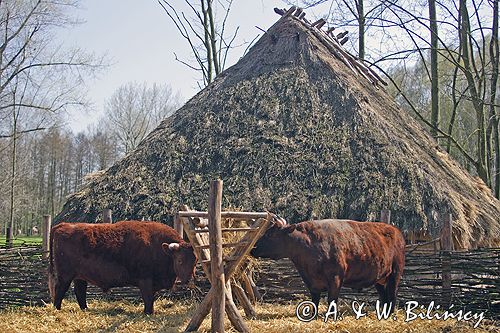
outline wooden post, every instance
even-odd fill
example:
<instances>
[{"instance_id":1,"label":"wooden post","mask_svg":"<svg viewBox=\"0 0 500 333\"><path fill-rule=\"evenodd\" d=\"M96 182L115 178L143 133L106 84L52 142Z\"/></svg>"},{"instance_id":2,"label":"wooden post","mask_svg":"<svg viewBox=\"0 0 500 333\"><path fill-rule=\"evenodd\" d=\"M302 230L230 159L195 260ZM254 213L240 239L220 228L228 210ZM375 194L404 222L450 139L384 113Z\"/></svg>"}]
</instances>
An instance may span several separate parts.
<instances>
[{"instance_id":1,"label":"wooden post","mask_svg":"<svg viewBox=\"0 0 500 333\"><path fill-rule=\"evenodd\" d=\"M451 302L451 284L452 280L451 271L451 251L453 251L452 223L452 215L447 213L444 217L440 241L441 239L442 259L442 299L445 306L450 306Z\"/></svg>"},{"instance_id":2,"label":"wooden post","mask_svg":"<svg viewBox=\"0 0 500 333\"><path fill-rule=\"evenodd\" d=\"M237 282L232 285L232 290L238 301L243 308L245 312L246 317L251 318L255 318L256 314L255 310L252 306L251 302L248 298L243 288L242 288Z\"/></svg>"},{"instance_id":3,"label":"wooden post","mask_svg":"<svg viewBox=\"0 0 500 333\"><path fill-rule=\"evenodd\" d=\"M225 295L225 281L223 259L221 220L222 190L223 184L222 180L216 180L211 182L210 186L208 212L209 228L209 239L211 263L211 272L212 276L211 283L214 290L214 294L212 302L212 321L211 332L224 333Z\"/></svg>"},{"instance_id":4,"label":"wooden post","mask_svg":"<svg viewBox=\"0 0 500 333\"><path fill-rule=\"evenodd\" d=\"M250 332L242 317L233 300L231 286L230 281L225 282L225 310L231 323L237 331L245 333ZM212 333L214 330L212 327ZM212 317L213 319L213 312Z\"/></svg>"},{"instance_id":5,"label":"wooden post","mask_svg":"<svg viewBox=\"0 0 500 333\"><path fill-rule=\"evenodd\" d=\"M178 214L177 213L174 217L174 230L179 234L182 239L183 237L183 224Z\"/></svg>"},{"instance_id":6,"label":"wooden post","mask_svg":"<svg viewBox=\"0 0 500 333\"><path fill-rule=\"evenodd\" d=\"M6 230L6 246L9 248L13 247L13 233L11 227L7 227Z\"/></svg>"},{"instance_id":7,"label":"wooden post","mask_svg":"<svg viewBox=\"0 0 500 333\"><path fill-rule=\"evenodd\" d=\"M51 226L52 222L51 215L44 215L43 217L42 232L42 257L44 258L48 258L50 249L50 236Z\"/></svg>"},{"instance_id":8,"label":"wooden post","mask_svg":"<svg viewBox=\"0 0 500 333\"><path fill-rule=\"evenodd\" d=\"M391 211L389 210L381 210L380 215L380 221L387 224L390 224L391 220Z\"/></svg>"},{"instance_id":9,"label":"wooden post","mask_svg":"<svg viewBox=\"0 0 500 333\"><path fill-rule=\"evenodd\" d=\"M104 208L106 209L103 209L102 216L103 223L113 223L112 218L112 210L108 208Z\"/></svg>"}]
</instances>

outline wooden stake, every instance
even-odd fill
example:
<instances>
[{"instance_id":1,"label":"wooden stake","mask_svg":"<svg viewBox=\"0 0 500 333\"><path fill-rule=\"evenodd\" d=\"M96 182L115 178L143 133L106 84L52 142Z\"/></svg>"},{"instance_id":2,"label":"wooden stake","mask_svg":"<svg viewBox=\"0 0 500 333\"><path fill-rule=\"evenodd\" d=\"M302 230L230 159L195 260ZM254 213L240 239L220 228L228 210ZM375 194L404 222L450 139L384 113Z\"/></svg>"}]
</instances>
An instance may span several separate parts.
<instances>
[{"instance_id":1,"label":"wooden stake","mask_svg":"<svg viewBox=\"0 0 500 333\"><path fill-rule=\"evenodd\" d=\"M234 283L232 289L238 301L243 308L245 312L246 317L250 318L254 318L256 317L256 313L254 308L253 307L251 302L248 298L244 290L238 283Z\"/></svg>"},{"instance_id":2,"label":"wooden stake","mask_svg":"<svg viewBox=\"0 0 500 333\"><path fill-rule=\"evenodd\" d=\"M294 16L299 17L300 17L301 13L302 15L303 10L302 8L298 8L294 14Z\"/></svg>"},{"instance_id":3,"label":"wooden stake","mask_svg":"<svg viewBox=\"0 0 500 333\"><path fill-rule=\"evenodd\" d=\"M108 208L104 208L106 209L103 209L102 216L103 223L113 223L112 218L112 210Z\"/></svg>"},{"instance_id":4,"label":"wooden stake","mask_svg":"<svg viewBox=\"0 0 500 333\"><path fill-rule=\"evenodd\" d=\"M224 333L224 323L225 303L226 299L225 294L225 282L223 260L222 235L221 228L221 216L222 190L223 184L222 180L216 180L211 182L210 187L208 211L208 216L210 233L209 233L211 265L211 272L212 276L211 283L214 290L214 294L212 302L212 321L211 332Z\"/></svg>"},{"instance_id":5,"label":"wooden stake","mask_svg":"<svg viewBox=\"0 0 500 333\"><path fill-rule=\"evenodd\" d=\"M50 249L50 234L51 226L52 222L51 215L44 215L43 217L42 232L42 257L44 258L48 258Z\"/></svg>"},{"instance_id":6,"label":"wooden stake","mask_svg":"<svg viewBox=\"0 0 500 333\"><path fill-rule=\"evenodd\" d=\"M183 237L183 225L181 220L178 214L177 213L174 217L174 230L179 234L182 239Z\"/></svg>"},{"instance_id":7,"label":"wooden stake","mask_svg":"<svg viewBox=\"0 0 500 333\"><path fill-rule=\"evenodd\" d=\"M249 332L249 329L245 323L244 320L239 311L234 303L232 295L231 286L229 280L225 285L225 299L226 305L225 309L229 319L231 323L237 331L246 333ZM213 327L212 330L213 333Z\"/></svg>"},{"instance_id":8,"label":"wooden stake","mask_svg":"<svg viewBox=\"0 0 500 333\"><path fill-rule=\"evenodd\" d=\"M390 224L391 222L391 211L389 210L381 210L380 215L380 222L387 223L385 224Z\"/></svg>"},{"instance_id":9,"label":"wooden stake","mask_svg":"<svg viewBox=\"0 0 500 333\"><path fill-rule=\"evenodd\" d=\"M212 302L215 292L215 291L212 287L197 308L190 321L185 331L190 332L197 331L204 319L210 311Z\"/></svg>"},{"instance_id":10,"label":"wooden stake","mask_svg":"<svg viewBox=\"0 0 500 333\"><path fill-rule=\"evenodd\" d=\"M445 306L450 306L451 302L452 295L451 286L452 282L451 269L451 251L453 251L452 224L452 214L446 214L443 220L443 224L441 232L441 246L443 258L442 259L442 299Z\"/></svg>"}]
</instances>

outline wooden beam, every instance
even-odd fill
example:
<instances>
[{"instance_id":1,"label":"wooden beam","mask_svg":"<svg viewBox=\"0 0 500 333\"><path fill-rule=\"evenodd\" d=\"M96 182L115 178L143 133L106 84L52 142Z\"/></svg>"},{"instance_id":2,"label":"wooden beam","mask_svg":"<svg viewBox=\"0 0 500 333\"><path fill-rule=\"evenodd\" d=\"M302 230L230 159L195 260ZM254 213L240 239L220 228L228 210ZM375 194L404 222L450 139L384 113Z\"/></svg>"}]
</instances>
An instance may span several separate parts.
<instances>
[{"instance_id":1,"label":"wooden beam","mask_svg":"<svg viewBox=\"0 0 500 333\"><path fill-rule=\"evenodd\" d=\"M264 233L267 229L272 219L271 214L267 213L267 218L257 220L252 227L255 228L259 228L259 231L255 233L247 233L239 242L249 242L244 246L235 248L229 257L237 258L236 260L231 262L226 265L225 273L226 279L229 279L243 261L245 257L250 251L254 246L257 241Z\"/></svg>"},{"instance_id":2,"label":"wooden beam","mask_svg":"<svg viewBox=\"0 0 500 333\"><path fill-rule=\"evenodd\" d=\"M340 45L344 45L348 40L349 38L350 37L346 36L339 41Z\"/></svg>"},{"instance_id":3,"label":"wooden beam","mask_svg":"<svg viewBox=\"0 0 500 333\"><path fill-rule=\"evenodd\" d=\"M245 312L246 317L251 318L255 318L256 316L256 312L252 305L243 288L236 282L232 284L232 289L234 292L234 294L239 303L243 308Z\"/></svg>"},{"instance_id":4,"label":"wooden beam","mask_svg":"<svg viewBox=\"0 0 500 333\"><path fill-rule=\"evenodd\" d=\"M230 282L228 281L225 285L225 299L226 305L225 309L229 319L231 323L237 331L247 333L245 332L250 332L242 317L233 300ZM213 328L211 332L214 332Z\"/></svg>"},{"instance_id":5,"label":"wooden beam","mask_svg":"<svg viewBox=\"0 0 500 333\"><path fill-rule=\"evenodd\" d=\"M191 317L191 319L187 326L185 330L186 332L190 332L197 331L201 325L203 321L210 311L215 291L212 287L204 298L202 302L198 306L195 312Z\"/></svg>"},{"instance_id":6,"label":"wooden beam","mask_svg":"<svg viewBox=\"0 0 500 333\"><path fill-rule=\"evenodd\" d=\"M281 15L281 16L285 14L285 11L283 9L277 8L275 6L274 10L276 14Z\"/></svg>"},{"instance_id":7,"label":"wooden beam","mask_svg":"<svg viewBox=\"0 0 500 333\"><path fill-rule=\"evenodd\" d=\"M222 248L228 248L241 246L249 243L247 242L237 242L235 243L226 243L222 244ZM211 245L193 245L196 247L202 249L211 249Z\"/></svg>"},{"instance_id":8,"label":"wooden beam","mask_svg":"<svg viewBox=\"0 0 500 333\"><path fill-rule=\"evenodd\" d=\"M179 234L182 239L183 237L184 232L183 229L183 224L178 214L177 213L174 217L174 230Z\"/></svg>"},{"instance_id":9,"label":"wooden beam","mask_svg":"<svg viewBox=\"0 0 500 333\"><path fill-rule=\"evenodd\" d=\"M318 20L313 22L310 26L313 27L322 22L323 21L325 21L321 18L319 19Z\"/></svg>"},{"instance_id":10,"label":"wooden beam","mask_svg":"<svg viewBox=\"0 0 500 333\"><path fill-rule=\"evenodd\" d=\"M254 228L248 227L241 227L239 228L222 228L221 231L224 232L240 232L247 231L254 232L259 230ZM205 233L209 232L209 229L199 229L195 230L195 233Z\"/></svg>"},{"instance_id":11,"label":"wooden beam","mask_svg":"<svg viewBox=\"0 0 500 333\"><path fill-rule=\"evenodd\" d=\"M222 236L221 227L221 219L222 190L223 184L222 180L216 180L211 182L210 186L208 210L208 217L210 233L209 234L210 248L211 270L212 275L211 284L214 291L214 295L212 301L212 319L211 332L224 333L224 318L226 297L225 296L225 282L223 258Z\"/></svg>"},{"instance_id":12,"label":"wooden beam","mask_svg":"<svg viewBox=\"0 0 500 333\"><path fill-rule=\"evenodd\" d=\"M298 7L292 6L291 8L287 10L283 16L284 17L285 17L289 16L293 14L297 8Z\"/></svg>"},{"instance_id":13,"label":"wooden beam","mask_svg":"<svg viewBox=\"0 0 500 333\"><path fill-rule=\"evenodd\" d=\"M243 220L252 220L262 218L267 218L267 212L244 212L230 211L221 212L221 218L231 218ZM208 212L200 211L180 211L179 214L180 217L199 218L208 218Z\"/></svg>"}]
</instances>

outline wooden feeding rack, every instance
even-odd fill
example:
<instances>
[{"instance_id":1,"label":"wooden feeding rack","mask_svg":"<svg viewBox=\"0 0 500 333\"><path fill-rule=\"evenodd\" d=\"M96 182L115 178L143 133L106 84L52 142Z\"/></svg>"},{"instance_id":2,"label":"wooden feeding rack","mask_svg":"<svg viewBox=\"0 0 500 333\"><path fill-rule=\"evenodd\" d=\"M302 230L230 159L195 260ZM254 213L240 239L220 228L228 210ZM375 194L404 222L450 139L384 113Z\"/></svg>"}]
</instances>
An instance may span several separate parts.
<instances>
[{"instance_id":1,"label":"wooden feeding rack","mask_svg":"<svg viewBox=\"0 0 500 333\"><path fill-rule=\"evenodd\" d=\"M244 307L246 315L255 316L255 311L245 295L243 290L235 280L246 278L244 274L236 274L240 272L239 268L248 264L247 255L260 237L264 234L271 222L273 215L267 212L221 212L222 192L222 180L211 181L210 188L208 212L190 211L185 206L183 211L179 211L176 217L175 228L181 235L185 232L204 271L211 284L211 289L198 307L185 331L197 331L207 314L212 310L212 332L224 332L224 312L226 312L231 323L240 332L248 332L249 330L235 304L232 295L232 286L240 303ZM222 219L235 219L250 222L250 227L222 228ZM223 243L222 232L237 232L243 234L239 240L228 243ZM229 255L224 256L222 248L233 248ZM247 280L241 282L247 285Z\"/></svg>"}]
</instances>

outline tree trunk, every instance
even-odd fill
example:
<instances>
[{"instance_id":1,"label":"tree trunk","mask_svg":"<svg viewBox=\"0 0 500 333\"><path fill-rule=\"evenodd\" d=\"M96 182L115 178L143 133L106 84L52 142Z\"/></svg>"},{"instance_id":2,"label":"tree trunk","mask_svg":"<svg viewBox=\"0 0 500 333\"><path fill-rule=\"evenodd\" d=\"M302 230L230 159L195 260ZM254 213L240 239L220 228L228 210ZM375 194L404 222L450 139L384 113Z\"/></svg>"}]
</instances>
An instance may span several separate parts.
<instances>
[{"instance_id":1,"label":"tree trunk","mask_svg":"<svg viewBox=\"0 0 500 333\"><path fill-rule=\"evenodd\" d=\"M436 5L435 0L429 0L429 17L430 21L431 43L431 113L431 123L433 127L431 130L431 135L437 139L438 135L438 129L440 120L439 99L439 89L438 66L438 31L436 19Z\"/></svg>"},{"instance_id":2,"label":"tree trunk","mask_svg":"<svg viewBox=\"0 0 500 333\"><path fill-rule=\"evenodd\" d=\"M494 167L495 173L493 190L496 198L500 198L500 151L499 116L496 111L495 106L499 72L499 53L498 33L499 25L498 0L493 1L493 14L492 33L490 43L490 58L492 65L492 74L490 84L490 98L489 115L491 120L494 142L495 162Z\"/></svg>"},{"instance_id":3,"label":"tree trunk","mask_svg":"<svg viewBox=\"0 0 500 333\"><path fill-rule=\"evenodd\" d=\"M484 108L484 104L480 97L472 72L471 63L469 52L472 52L470 42L469 44L470 28L469 15L468 13L466 0L460 0L460 13L462 20L462 28L460 32L460 37L462 46L463 71L469 86L469 91L474 109L476 113L477 131L477 160L475 164L477 174L486 184L490 184L489 174L487 169L486 152L486 134Z\"/></svg>"},{"instance_id":4,"label":"tree trunk","mask_svg":"<svg viewBox=\"0 0 500 333\"><path fill-rule=\"evenodd\" d=\"M365 27L366 21L364 11L364 0L358 0L357 4L358 20L358 47L359 59L363 60L365 57Z\"/></svg>"},{"instance_id":5,"label":"tree trunk","mask_svg":"<svg viewBox=\"0 0 500 333\"><path fill-rule=\"evenodd\" d=\"M207 85L211 83L212 81L213 63L211 47L209 30L209 26L208 9L205 8L205 0L201 0L202 12L203 16L204 38L204 45L206 49L207 59L207 71L206 75Z\"/></svg>"},{"instance_id":6,"label":"tree trunk","mask_svg":"<svg viewBox=\"0 0 500 333\"><path fill-rule=\"evenodd\" d=\"M216 39L215 25L212 8L212 4L213 0L207 0L207 10L209 19L210 27L210 39L212 54L212 59L216 76L220 74L221 70L220 65L218 59L219 59L218 52L216 44Z\"/></svg>"},{"instance_id":7,"label":"tree trunk","mask_svg":"<svg viewBox=\"0 0 500 333\"><path fill-rule=\"evenodd\" d=\"M6 237L6 243L11 247L13 240L15 219L14 215L15 207L15 188L16 172L17 164L16 166L17 158L16 160L17 150L17 122L18 118L17 116L15 107L13 107L13 134L12 138L13 142L12 148L11 163L11 173L10 196L9 220Z\"/></svg>"}]
</instances>

